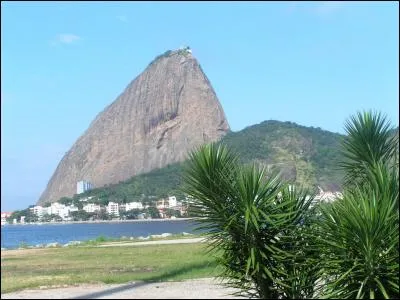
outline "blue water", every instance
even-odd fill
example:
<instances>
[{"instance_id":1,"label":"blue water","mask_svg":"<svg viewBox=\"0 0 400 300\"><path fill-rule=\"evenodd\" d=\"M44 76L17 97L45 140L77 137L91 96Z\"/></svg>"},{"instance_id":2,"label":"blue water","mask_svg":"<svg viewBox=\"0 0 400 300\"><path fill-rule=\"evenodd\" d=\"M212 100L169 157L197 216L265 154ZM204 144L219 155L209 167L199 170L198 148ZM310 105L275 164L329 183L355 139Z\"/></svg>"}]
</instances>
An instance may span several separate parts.
<instances>
[{"instance_id":1,"label":"blue water","mask_svg":"<svg viewBox=\"0 0 400 300\"><path fill-rule=\"evenodd\" d=\"M13 248L17 248L23 243L31 246L56 242L61 244L65 244L71 241L84 241L94 239L100 236L111 238L148 236L154 234L170 233L174 234L186 232L189 233L194 233L195 224L189 220L147 221L135 222L113 223L92 223L58 224L28 225L7 225L1 227L1 247L9 249Z\"/></svg>"}]
</instances>

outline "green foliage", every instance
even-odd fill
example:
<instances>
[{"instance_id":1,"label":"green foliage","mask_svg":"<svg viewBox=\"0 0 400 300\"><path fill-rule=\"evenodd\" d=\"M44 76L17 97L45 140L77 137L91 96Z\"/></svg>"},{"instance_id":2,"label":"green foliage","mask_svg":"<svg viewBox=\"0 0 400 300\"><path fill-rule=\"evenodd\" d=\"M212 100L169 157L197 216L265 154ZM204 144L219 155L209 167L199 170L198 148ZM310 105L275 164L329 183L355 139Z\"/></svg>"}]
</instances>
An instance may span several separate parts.
<instances>
[{"instance_id":1,"label":"green foliage","mask_svg":"<svg viewBox=\"0 0 400 300\"><path fill-rule=\"evenodd\" d=\"M20 222L22 216L25 216L25 222L37 222L38 220L37 216L33 214L32 209L31 211L28 207L27 209L21 210L17 210L13 212L12 213L6 220L8 223L12 223L15 218L18 222Z\"/></svg>"},{"instance_id":2,"label":"green foliage","mask_svg":"<svg viewBox=\"0 0 400 300\"><path fill-rule=\"evenodd\" d=\"M384 117L377 113L366 112L351 118L346 124L347 136L343 142L343 156L341 166L346 179L343 199L330 203L321 203L309 209L311 198L301 191L288 189L278 177L270 176L261 169L254 166L240 166L239 157L223 145L207 145L192 153L186 169L184 191L196 200L195 211L202 229L207 229L210 250L221 250L223 255L217 256L219 265L224 266L222 277L228 279L228 284L240 288L248 296L285 299L316 298L399 298L399 183L398 138ZM285 146L291 148L290 141Z\"/></svg>"},{"instance_id":3,"label":"green foliage","mask_svg":"<svg viewBox=\"0 0 400 300\"><path fill-rule=\"evenodd\" d=\"M61 222L62 220L62 219L59 215L53 214L45 214L41 217L41 221L44 222L52 222L50 221Z\"/></svg>"},{"instance_id":4,"label":"green foliage","mask_svg":"<svg viewBox=\"0 0 400 300\"><path fill-rule=\"evenodd\" d=\"M120 212L120 216L125 219L131 220L132 219L138 219L139 214L140 214L145 211L144 210L134 209L132 209L132 210Z\"/></svg>"},{"instance_id":5,"label":"green foliage","mask_svg":"<svg viewBox=\"0 0 400 300\"><path fill-rule=\"evenodd\" d=\"M399 298L399 190L398 165L396 161L395 141L390 133L390 124L379 113L365 112L351 117L346 124L348 136L344 142L344 152L345 160L341 165L346 170L344 199L320 208L322 213L315 231L321 252L321 275L325 283L320 292L323 297L346 298Z\"/></svg>"},{"instance_id":6,"label":"green foliage","mask_svg":"<svg viewBox=\"0 0 400 300\"><path fill-rule=\"evenodd\" d=\"M87 213L86 211L82 210L77 210L79 211L74 211L70 213L70 215L73 221L86 221L90 219L93 215L93 213Z\"/></svg>"},{"instance_id":7,"label":"green foliage","mask_svg":"<svg viewBox=\"0 0 400 300\"><path fill-rule=\"evenodd\" d=\"M96 238L95 241L101 243L99 242L103 242L107 241L107 238L103 236L100 236Z\"/></svg>"},{"instance_id":8,"label":"green foliage","mask_svg":"<svg viewBox=\"0 0 400 300\"><path fill-rule=\"evenodd\" d=\"M166 208L165 213L168 218L173 217L179 218L182 217L180 211L171 209L167 209Z\"/></svg>"},{"instance_id":9,"label":"green foliage","mask_svg":"<svg viewBox=\"0 0 400 300\"><path fill-rule=\"evenodd\" d=\"M155 207L151 207L151 206L147 208L143 211L147 214L146 215L152 218L160 218L159 212L157 208Z\"/></svg>"},{"instance_id":10,"label":"green foliage","mask_svg":"<svg viewBox=\"0 0 400 300\"><path fill-rule=\"evenodd\" d=\"M65 197L60 198L58 201L61 205L62 204L68 206L72 204L73 204L73 199L71 198Z\"/></svg>"},{"instance_id":11,"label":"green foliage","mask_svg":"<svg viewBox=\"0 0 400 300\"><path fill-rule=\"evenodd\" d=\"M343 154L345 161L341 163L342 168L346 171L345 184L355 186L365 183L366 169L373 170L377 164L388 162L395 156L398 146L398 136L393 136L391 125L386 120L386 118L379 113L363 112L365 113L359 113L355 116L351 116L345 125L348 135L343 142Z\"/></svg>"},{"instance_id":12,"label":"green foliage","mask_svg":"<svg viewBox=\"0 0 400 300\"><path fill-rule=\"evenodd\" d=\"M101 209L100 211L96 211L96 212L90 214L91 218L92 216L94 220L110 220L112 218L105 209Z\"/></svg>"},{"instance_id":13,"label":"green foliage","mask_svg":"<svg viewBox=\"0 0 400 300\"><path fill-rule=\"evenodd\" d=\"M256 165L244 166L239 163L239 157L223 145L209 144L192 153L185 171L185 185L183 190L195 200L195 211L200 225L198 230L206 230L209 243L209 250L214 253L222 250L222 254L217 256L217 260L223 271L220 276L229 280L228 285L239 288L248 296L266 298L311 298L318 270L308 262L306 256L310 251L307 246L307 235L303 234L308 225L306 221L308 208L312 200L306 192L283 184L278 176L267 173Z\"/></svg>"}]
</instances>

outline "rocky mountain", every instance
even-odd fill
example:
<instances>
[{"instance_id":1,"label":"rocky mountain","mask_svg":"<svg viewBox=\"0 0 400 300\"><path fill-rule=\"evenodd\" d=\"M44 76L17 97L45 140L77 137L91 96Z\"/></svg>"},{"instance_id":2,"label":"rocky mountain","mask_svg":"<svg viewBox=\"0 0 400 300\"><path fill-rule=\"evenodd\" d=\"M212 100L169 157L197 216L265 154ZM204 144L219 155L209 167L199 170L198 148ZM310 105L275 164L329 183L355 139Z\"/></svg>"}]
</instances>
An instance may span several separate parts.
<instances>
[{"instance_id":1,"label":"rocky mountain","mask_svg":"<svg viewBox=\"0 0 400 300\"><path fill-rule=\"evenodd\" d=\"M130 83L119 97L99 114L84 133L64 156L56 169L38 203L54 202L65 196L70 197L76 193L76 183L81 180L90 181L96 188L126 180L134 176L184 160L189 150L198 145L212 141L217 141L229 131L229 126L217 97L207 77L189 49L169 51L159 56L135 79Z\"/></svg>"}]
</instances>

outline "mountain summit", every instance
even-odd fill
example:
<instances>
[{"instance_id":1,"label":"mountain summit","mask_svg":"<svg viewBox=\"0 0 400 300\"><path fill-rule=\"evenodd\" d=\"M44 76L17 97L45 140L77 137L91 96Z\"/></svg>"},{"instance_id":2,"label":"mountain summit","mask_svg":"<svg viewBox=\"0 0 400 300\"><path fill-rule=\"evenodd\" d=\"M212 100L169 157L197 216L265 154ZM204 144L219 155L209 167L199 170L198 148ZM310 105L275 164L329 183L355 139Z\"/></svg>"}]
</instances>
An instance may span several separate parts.
<instances>
[{"instance_id":1,"label":"mountain summit","mask_svg":"<svg viewBox=\"0 0 400 300\"><path fill-rule=\"evenodd\" d=\"M83 180L89 181L96 187L117 183L139 174L148 172L185 159L189 151L202 144L218 140L229 131L229 126L215 92L196 59L192 55L190 49L186 47L175 51L168 51L158 57L135 79L129 84L121 95L98 115L83 134L61 160L37 204L58 201L62 196L72 197L76 192L77 182Z\"/></svg>"}]
</instances>

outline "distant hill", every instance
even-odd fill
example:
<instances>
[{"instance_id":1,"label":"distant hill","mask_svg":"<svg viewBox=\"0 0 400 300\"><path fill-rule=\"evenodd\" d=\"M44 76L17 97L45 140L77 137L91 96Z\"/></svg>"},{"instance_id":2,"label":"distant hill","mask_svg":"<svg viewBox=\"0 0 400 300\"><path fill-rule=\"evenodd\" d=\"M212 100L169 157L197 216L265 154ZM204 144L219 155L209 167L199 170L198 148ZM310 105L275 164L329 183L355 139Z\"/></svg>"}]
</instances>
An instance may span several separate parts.
<instances>
[{"instance_id":1,"label":"distant hill","mask_svg":"<svg viewBox=\"0 0 400 300\"><path fill-rule=\"evenodd\" d=\"M291 122L283 122L270 120L246 128L237 132L229 132L220 142L229 146L238 153L243 163L255 162L270 168L277 168L282 172L282 176L288 180L310 188L320 186L325 190L337 191L341 189L342 172L337 169L337 162L340 158L339 150L341 139L345 136L317 128L301 126ZM138 200L143 200L152 195L154 199L174 194L180 198L184 197L179 192L181 181L182 167L183 163L170 164L166 167L133 177L126 181L89 191L78 197L94 196L104 203L108 201L122 202Z\"/></svg>"}]
</instances>

